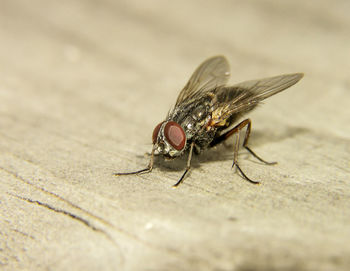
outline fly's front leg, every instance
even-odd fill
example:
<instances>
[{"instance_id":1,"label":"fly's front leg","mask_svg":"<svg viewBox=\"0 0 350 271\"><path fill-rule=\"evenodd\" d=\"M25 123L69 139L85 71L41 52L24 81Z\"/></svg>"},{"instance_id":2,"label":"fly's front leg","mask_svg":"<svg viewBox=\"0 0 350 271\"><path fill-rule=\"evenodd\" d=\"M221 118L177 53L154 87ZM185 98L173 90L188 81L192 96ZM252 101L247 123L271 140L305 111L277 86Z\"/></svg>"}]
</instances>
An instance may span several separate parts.
<instances>
[{"instance_id":1,"label":"fly's front leg","mask_svg":"<svg viewBox=\"0 0 350 271\"><path fill-rule=\"evenodd\" d=\"M192 142L190 148L189 154L187 162L187 165L185 170L183 174L177 183L172 186L175 188L184 180L184 179L186 175L190 169L192 156L194 144L194 142Z\"/></svg>"},{"instance_id":2,"label":"fly's front leg","mask_svg":"<svg viewBox=\"0 0 350 271\"><path fill-rule=\"evenodd\" d=\"M154 161L154 157L155 147L153 146L149 163L147 167L143 169L136 171L132 172L120 173L115 173L112 175L118 176L123 175L127 175L142 174L151 172L153 168Z\"/></svg>"}]
</instances>

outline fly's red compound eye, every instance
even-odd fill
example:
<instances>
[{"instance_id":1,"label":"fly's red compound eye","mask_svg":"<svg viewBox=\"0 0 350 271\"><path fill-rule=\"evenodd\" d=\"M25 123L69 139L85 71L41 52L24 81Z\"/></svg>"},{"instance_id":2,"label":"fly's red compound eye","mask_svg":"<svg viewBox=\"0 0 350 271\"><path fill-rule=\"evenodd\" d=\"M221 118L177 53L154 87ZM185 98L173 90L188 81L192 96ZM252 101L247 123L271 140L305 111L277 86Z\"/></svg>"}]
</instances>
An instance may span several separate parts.
<instances>
[{"instance_id":1,"label":"fly's red compound eye","mask_svg":"<svg viewBox=\"0 0 350 271\"><path fill-rule=\"evenodd\" d=\"M171 146L177 150L182 150L185 146L186 140L186 136L184 131L182 127L177 123L173 121L169 121L165 126L164 130L164 134L167 140Z\"/></svg>"},{"instance_id":2,"label":"fly's red compound eye","mask_svg":"<svg viewBox=\"0 0 350 271\"><path fill-rule=\"evenodd\" d=\"M153 132L152 137L153 144L155 144L157 140L158 134L161 127L161 125L165 122L162 122L158 124L155 128Z\"/></svg>"}]
</instances>

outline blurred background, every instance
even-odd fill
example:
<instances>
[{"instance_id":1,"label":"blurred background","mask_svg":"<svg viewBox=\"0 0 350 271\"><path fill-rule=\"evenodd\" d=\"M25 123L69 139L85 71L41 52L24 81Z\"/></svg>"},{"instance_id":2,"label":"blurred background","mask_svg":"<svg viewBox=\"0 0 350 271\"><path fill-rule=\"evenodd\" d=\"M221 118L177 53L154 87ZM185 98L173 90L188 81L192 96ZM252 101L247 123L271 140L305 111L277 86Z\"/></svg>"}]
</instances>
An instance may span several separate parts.
<instances>
[{"instance_id":1,"label":"blurred background","mask_svg":"<svg viewBox=\"0 0 350 271\"><path fill-rule=\"evenodd\" d=\"M322 104L323 110L329 110L327 125L337 134L345 136L349 133L333 123L348 105L342 89L349 86L350 57L349 48L349 17L350 3L346 1L287 1L281 2L265 0L261 1L146 1L39 1L1 1L0 16L0 36L1 86L5 88L14 84L28 84L24 78L29 78L33 88L40 88L42 102L48 102L55 97L57 91L64 91L73 98L99 100L117 114L128 112L128 118L139 119L149 104L157 104L157 113L166 112L193 71L203 60L213 55L224 54L230 62L232 69L231 83L289 72L305 72L307 82L313 81L312 89L307 87L300 93L288 96L296 110L298 121L304 121L303 115L309 116L304 125L317 123L320 127L325 125L325 120L316 111L308 111L308 107L315 103ZM153 127L155 118L149 117L142 120ZM74 110L65 107L55 108L55 100L52 110ZM300 114L297 109L302 103L304 111ZM145 106L139 106L139 100L144 100ZM332 101L339 106L329 108ZM55 112L65 114L69 112Z\"/></svg>"}]
</instances>

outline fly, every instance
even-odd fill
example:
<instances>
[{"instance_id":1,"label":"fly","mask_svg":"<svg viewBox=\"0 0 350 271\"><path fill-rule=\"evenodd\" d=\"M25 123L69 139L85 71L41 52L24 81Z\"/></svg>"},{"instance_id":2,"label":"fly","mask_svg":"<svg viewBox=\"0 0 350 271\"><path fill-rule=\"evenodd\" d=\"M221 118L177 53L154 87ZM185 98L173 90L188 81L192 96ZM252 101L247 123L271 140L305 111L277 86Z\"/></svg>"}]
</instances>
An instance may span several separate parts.
<instances>
[{"instance_id":1,"label":"fly","mask_svg":"<svg viewBox=\"0 0 350 271\"><path fill-rule=\"evenodd\" d=\"M117 173L113 175L129 175L152 172L155 154L162 155L166 158L172 159L188 153L187 165L183 174L174 187L178 186L184 179L191 167L192 152L199 154L204 150L215 146L224 141L232 135L236 135L232 168L236 168L244 179L257 185L261 182L249 178L242 170L238 163L238 155L240 139L240 132L245 128L245 134L242 146L252 155L261 162L269 165L276 164L276 162L268 162L261 158L247 146L251 130L251 120L248 118L236 124L238 119L248 112L254 109L261 101L286 89L295 84L303 77L302 73L287 74L255 80L247 81L231 86L226 85L230 75L229 64L224 56L215 56L204 61L194 72L186 85L180 93L174 107L168 114L164 121L160 122L155 128L152 135L152 141L153 145L148 166L138 171L123 173Z\"/></svg>"}]
</instances>

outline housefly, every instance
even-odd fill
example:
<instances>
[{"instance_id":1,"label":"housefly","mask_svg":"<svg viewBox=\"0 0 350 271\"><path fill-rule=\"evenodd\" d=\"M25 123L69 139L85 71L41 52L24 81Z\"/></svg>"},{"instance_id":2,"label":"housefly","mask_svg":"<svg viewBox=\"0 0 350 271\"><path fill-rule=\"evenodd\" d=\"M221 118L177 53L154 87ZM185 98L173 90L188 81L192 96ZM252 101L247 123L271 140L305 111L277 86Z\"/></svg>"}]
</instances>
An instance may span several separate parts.
<instances>
[{"instance_id":1,"label":"housefly","mask_svg":"<svg viewBox=\"0 0 350 271\"><path fill-rule=\"evenodd\" d=\"M236 136L233 152L234 154L232 168L236 168L244 179L258 185L259 181L252 180L244 173L238 163L238 155L241 130L245 129L243 147L258 160L266 164L276 164L276 162L266 162L248 147L248 142L251 130L251 120L247 118L237 124L236 123L244 114L252 110L263 100L284 90L295 84L303 77L302 73L287 74L255 80L247 81L231 86L226 85L230 75L229 64L224 56L215 56L204 61L195 71L179 95L174 107L168 114L165 119L156 126L152 135L152 141L153 145L148 166L138 171L123 173L115 173L115 175L126 175L146 173L153 171L154 158L156 154L172 159L188 153L187 166L181 177L174 186L178 186L184 179L190 169L193 151L198 154L204 150L215 146L224 141L232 135Z\"/></svg>"}]
</instances>

